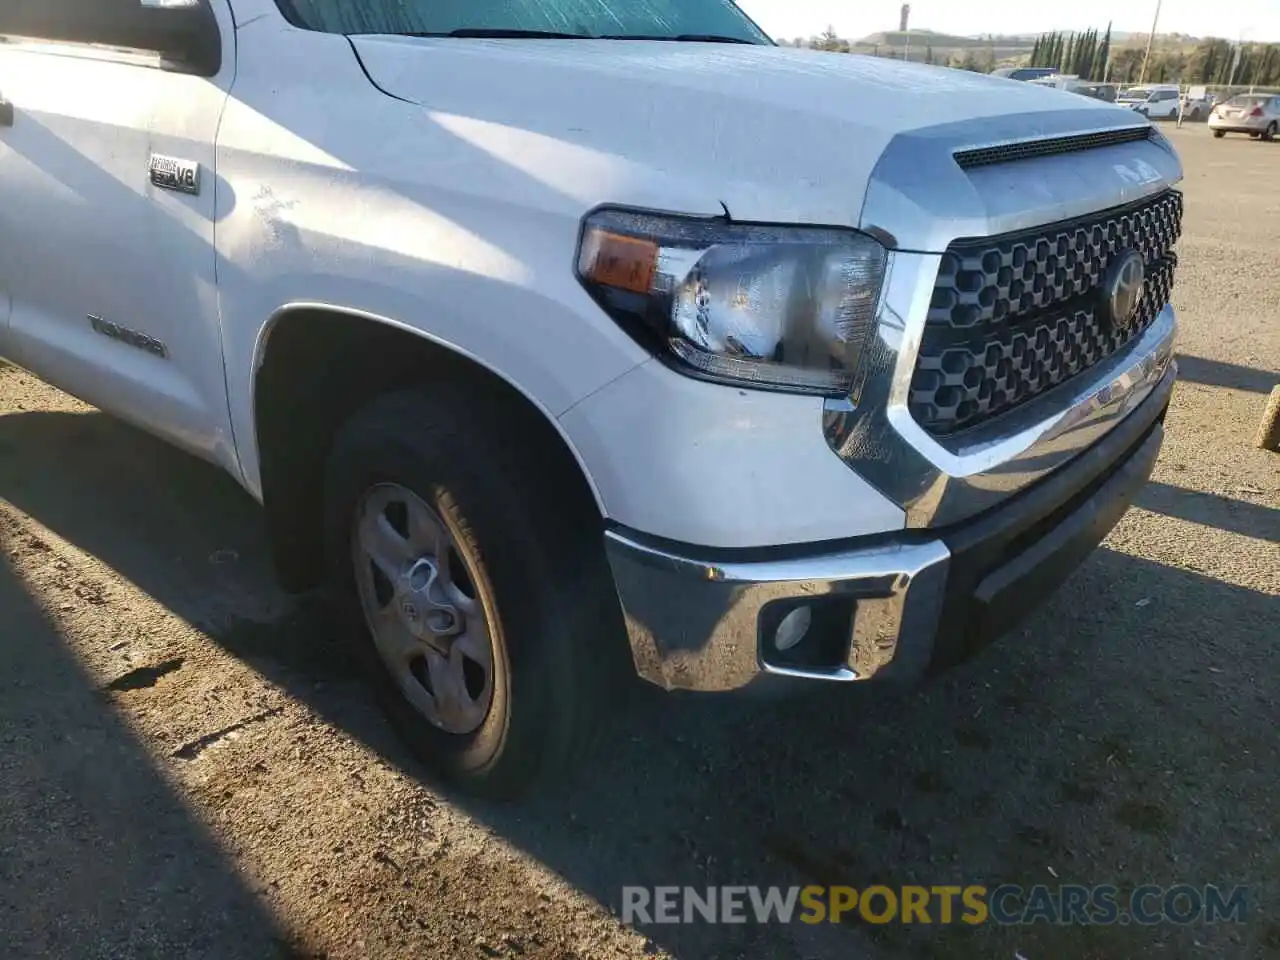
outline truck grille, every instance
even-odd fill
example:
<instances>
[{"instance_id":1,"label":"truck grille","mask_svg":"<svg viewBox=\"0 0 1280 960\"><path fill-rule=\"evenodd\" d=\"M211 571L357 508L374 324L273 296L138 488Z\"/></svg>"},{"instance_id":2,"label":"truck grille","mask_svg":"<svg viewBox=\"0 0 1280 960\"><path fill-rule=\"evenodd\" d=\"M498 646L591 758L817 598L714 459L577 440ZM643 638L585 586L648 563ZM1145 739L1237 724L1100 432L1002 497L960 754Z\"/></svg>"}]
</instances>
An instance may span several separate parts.
<instances>
[{"instance_id":1,"label":"truck grille","mask_svg":"<svg viewBox=\"0 0 1280 960\"><path fill-rule=\"evenodd\" d=\"M1147 328L1170 299L1177 259L1172 249L1181 233L1182 195L1171 189L1152 198L1069 221L994 238L959 240L947 249L937 278L910 392L909 407L918 424L935 436L946 436L977 425L1013 409L1109 357ZM1113 258L1128 250L1137 250L1145 259L1146 279L1139 314L1126 326L1109 324L1103 314L1099 287Z\"/></svg>"}]
</instances>

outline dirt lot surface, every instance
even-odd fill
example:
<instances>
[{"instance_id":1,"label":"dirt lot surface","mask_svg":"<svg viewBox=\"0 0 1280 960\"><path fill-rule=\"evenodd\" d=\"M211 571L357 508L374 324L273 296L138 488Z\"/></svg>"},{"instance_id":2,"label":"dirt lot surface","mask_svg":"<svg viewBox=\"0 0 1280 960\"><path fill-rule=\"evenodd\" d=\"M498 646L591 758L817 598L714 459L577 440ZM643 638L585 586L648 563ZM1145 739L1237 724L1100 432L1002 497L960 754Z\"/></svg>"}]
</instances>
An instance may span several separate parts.
<instances>
[{"instance_id":1,"label":"dirt lot surface","mask_svg":"<svg viewBox=\"0 0 1280 960\"><path fill-rule=\"evenodd\" d=\"M574 780L519 808L464 802L431 785L383 724L319 605L274 591L256 507L228 478L12 369L0 374L0 952L9 957L444 957L1054 958L1280 957L1280 510L1280 458L1250 444L1280 361L1280 144L1214 139L1198 127L1169 132L1186 160L1187 223L1176 303L1182 314L1181 373L1155 480L1103 547L1026 627L950 675L908 694L862 689L781 704L705 701L640 692L597 757ZM1248 884L1245 924L1079 927L780 925L624 927L617 917L623 884L871 884Z\"/></svg>"}]
</instances>

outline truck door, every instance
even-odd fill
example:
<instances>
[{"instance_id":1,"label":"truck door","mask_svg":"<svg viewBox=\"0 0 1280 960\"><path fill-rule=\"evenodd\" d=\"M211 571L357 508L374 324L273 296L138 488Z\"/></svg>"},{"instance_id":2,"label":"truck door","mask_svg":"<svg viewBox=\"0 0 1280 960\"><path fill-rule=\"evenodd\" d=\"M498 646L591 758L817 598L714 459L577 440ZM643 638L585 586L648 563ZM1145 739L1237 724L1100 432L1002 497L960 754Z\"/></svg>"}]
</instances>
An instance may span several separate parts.
<instances>
[{"instance_id":1,"label":"truck door","mask_svg":"<svg viewBox=\"0 0 1280 960\"><path fill-rule=\"evenodd\" d=\"M227 0L6 0L0 4L0 89L8 106L0 108L0 153L0 288L12 298L8 349L16 361L63 389L234 470L235 459L228 418L215 280L214 228L220 203L233 202L220 190L214 165L216 132L234 73L234 31Z\"/></svg>"}]
</instances>

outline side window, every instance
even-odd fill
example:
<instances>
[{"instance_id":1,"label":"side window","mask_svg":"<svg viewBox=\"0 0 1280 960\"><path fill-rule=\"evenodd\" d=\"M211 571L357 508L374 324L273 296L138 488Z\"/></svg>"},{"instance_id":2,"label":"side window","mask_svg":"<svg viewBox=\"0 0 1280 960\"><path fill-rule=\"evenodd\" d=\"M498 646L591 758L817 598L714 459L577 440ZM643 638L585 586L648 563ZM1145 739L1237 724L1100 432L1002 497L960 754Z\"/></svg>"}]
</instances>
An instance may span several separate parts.
<instances>
[{"instance_id":1,"label":"side window","mask_svg":"<svg viewBox=\"0 0 1280 960\"><path fill-rule=\"evenodd\" d=\"M0 0L0 34L48 41L125 48L159 54L165 63L183 71L209 76L217 73L221 63L221 38L215 15L207 0Z\"/></svg>"},{"instance_id":2,"label":"side window","mask_svg":"<svg viewBox=\"0 0 1280 960\"><path fill-rule=\"evenodd\" d=\"M131 27L135 30L142 10L141 0L6 0L0 7L0 33L44 40L131 47L134 38Z\"/></svg>"}]
</instances>

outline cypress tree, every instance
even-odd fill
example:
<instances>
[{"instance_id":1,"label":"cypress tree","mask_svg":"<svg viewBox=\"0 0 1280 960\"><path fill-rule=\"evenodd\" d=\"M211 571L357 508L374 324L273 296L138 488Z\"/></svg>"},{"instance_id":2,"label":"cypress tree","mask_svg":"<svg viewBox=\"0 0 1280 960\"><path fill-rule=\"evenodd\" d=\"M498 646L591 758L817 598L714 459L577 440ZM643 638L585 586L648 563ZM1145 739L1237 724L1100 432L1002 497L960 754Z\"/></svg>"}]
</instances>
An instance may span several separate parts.
<instances>
[{"instance_id":1,"label":"cypress tree","mask_svg":"<svg viewBox=\"0 0 1280 960\"><path fill-rule=\"evenodd\" d=\"M1098 41L1096 29L1091 29L1088 34L1086 45L1077 65L1077 75L1087 79L1091 74Z\"/></svg>"},{"instance_id":2,"label":"cypress tree","mask_svg":"<svg viewBox=\"0 0 1280 960\"><path fill-rule=\"evenodd\" d=\"M1091 74L1091 80L1105 81L1108 62L1110 55L1111 33L1111 23L1109 22Z\"/></svg>"}]
</instances>

